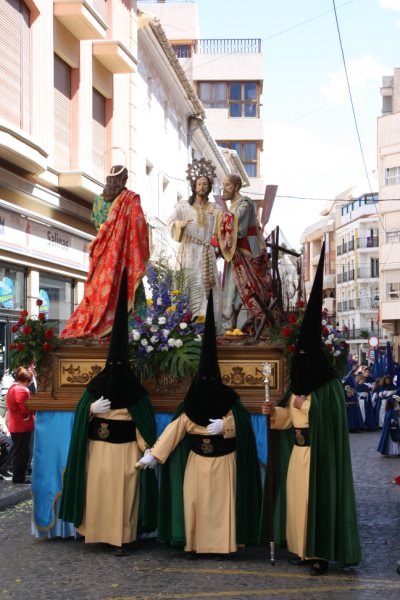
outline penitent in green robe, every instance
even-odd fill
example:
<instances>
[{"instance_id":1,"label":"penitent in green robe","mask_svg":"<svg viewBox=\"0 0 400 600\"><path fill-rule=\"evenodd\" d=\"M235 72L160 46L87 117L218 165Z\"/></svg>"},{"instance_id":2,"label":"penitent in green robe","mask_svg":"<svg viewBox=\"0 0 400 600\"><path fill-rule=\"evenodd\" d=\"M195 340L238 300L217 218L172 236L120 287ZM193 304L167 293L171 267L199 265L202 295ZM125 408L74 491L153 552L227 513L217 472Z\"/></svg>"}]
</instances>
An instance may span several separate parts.
<instances>
[{"instance_id":1,"label":"penitent in green robe","mask_svg":"<svg viewBox=\"0 0 400 600\"><path fill-rule=\"evenodd\" d=\"M358 564L361 559L361 552L357 519L345 400L342 386L339 380L334 379L312 392L309 417L311 456L307 523L306 556L333 561L345 566ZM286 508L286 473L294 440L293 429L284 431L272 430L273 437L278 439L279 455L271 458L279 461L279 467L274 473L280 473L275 499L274 537L277 544L285 542ZM261 538L268 539L268 523L263 522ZM264 489L265 505L269 489Z\"/></svg>"}]
</instances>

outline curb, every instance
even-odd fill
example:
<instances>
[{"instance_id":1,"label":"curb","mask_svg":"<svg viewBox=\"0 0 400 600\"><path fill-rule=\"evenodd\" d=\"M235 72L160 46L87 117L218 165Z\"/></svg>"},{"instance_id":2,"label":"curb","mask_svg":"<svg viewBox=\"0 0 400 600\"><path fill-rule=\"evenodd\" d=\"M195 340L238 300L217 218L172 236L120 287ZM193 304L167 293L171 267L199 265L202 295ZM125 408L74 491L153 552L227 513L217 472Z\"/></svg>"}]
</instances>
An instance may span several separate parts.
<instances>
[{"instance_id":1,"label":"curb","mask_svg":"<svg viewBox=\"0 0 400 600\"><path fill-rule=\"evenodd\" d=\"M2 481L0 484L0 511L4 511L8 508L12 507L19 503L27 500L31 498L31 485L20 485L9 482Z\"/></svg>"}]
</instances>

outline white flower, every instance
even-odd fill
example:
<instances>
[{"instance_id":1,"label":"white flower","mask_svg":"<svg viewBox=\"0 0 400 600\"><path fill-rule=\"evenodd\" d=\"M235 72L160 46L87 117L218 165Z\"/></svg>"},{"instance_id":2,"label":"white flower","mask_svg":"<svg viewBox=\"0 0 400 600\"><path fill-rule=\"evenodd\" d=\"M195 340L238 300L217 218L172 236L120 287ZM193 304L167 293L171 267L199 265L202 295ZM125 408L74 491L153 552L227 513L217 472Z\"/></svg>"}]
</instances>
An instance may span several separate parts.
<instances>
[{"instance_id":1,"label":"white flower","mask_svg":"<svg viewBox=\"0 0 400 600\"><path fill-rule=\"evenodd\" d=\"M162 325L166 323L166 318L164 317L160 317L158 318L158 322L161 326Z\"/></svg>"},{"instance_id":2,"label":"white flower","mask_svg":"<svg viewBox=\"0 0 400 600\"><path fill-rule=\"evenodd\" d=\"M141 341L141 345L145 347L148 346L148 341L146 339L142 339Z\"/></svg>"},{"instance_id":3,"label":"white flower","mask_svg":"<svg viewBox=\"0 0 400 600\"><path fill-rule=\"evenodd\" d=\"M154 333L154 332L158 331L158 327L156 325L152 325L150 328L150 332Z\"/></svg>"},{"instance_id":4,"label":"white flower","mask_svg":"<svg viewBox=\"0 0 400 600\"><path fill-rule=\"evenodd\" d=\"M157 343L158 339L156 336L152 336L150 339L150 342L153 344Z\"/></svg>"},{"instance_id":5,"label":"white flower","mask_svg":"<svg viewBox=\"0 0 400 600\"><path fill-rule=\"evenodd\" d=\"M138 341L140 339L140 335L139 331L135 330L132 330L132 337L134 341Z\"/></svg>"},{"instance_id":6,"label":"white flower","mask_svg":"<svg viewBox=\"0 0 400 600\"><path fill-rule=\"evenodd\" d=\"M328 339L327 339L324 341L325 345L331 345L331 341Z\"/></svg>"},{"instance_id":7,"label":"white flower","mask_svg":"<svg viewBox=\"0 0 400 600\"><path fill-rule=\"evenodd\" d=\"M147 323L151 325L152 323L152 319L151 317L147 317L146 320Z\"/></svg>"},{"instance_id":8,"label":"white flower","mask_svg":"<svg viewBox=\"0 0 400 600\"><path fill-rule=\"evenodd\" d=\"M167 338L170 332L170 330L168 329L164 329L162 332L165 338Z\"/></svg>"},{"instance_id":9,"label":"white flower","mask_svg":"<svg viewBox=\"0 0 400 600\"><path fill-rule=\"evenodd\" d=\"M195 341L201 342L202 340L201 336L199 335L197 335L195 339Z\"/></svg>"},{"instance_id":10,"label":"white flower","mask_svg":"<svg viewBox=\"0 0 400 600\"><path fill-rule=\"evenodd\" d=\"M175 347L179 348L180 347L184 344L183 343L181 339L176 339L175 342Z\"/></svg>"},{"instance_id":11,"label":"white flower","mask_svg":"<svg viewBox=\"0 0 400 600\"><path fill-rule=\"evenodd\" d=\"M146 352L149 353L153 351L155 349L151 346L147 346L146 348Z\"/></svg>"},{"instance_id":12,"label":"white flower","mask_svg":"<svg viewBox=\"0 0 400 600\"><path fill-rule=\"evenodd\" d=\"M173 338L169 338L168 340L168 344L170 347L174 347L175 345L175 339Z\"/></svg>"},{"instance_id":13,"label":"white flower","mask_svg":"<svg viewBox=\"0 0 400 600\"><path fill-rule=\"evenodd\" d=\"M333 335L335 334L331 334L327 336L327 338L328 340L333 341L335 336Z\"/></svg>"},{"instance_id":14,"label":"white flower","mask_svg":"<svg viewBox=\"0 0 400 600\"><path fill-rule=\"evenodd\" d=\"M327 325L327 321L326 320L322 320L322 325L326 326Z\"/></svg>"},{"instance_id":15,"label":"white flower","mask_svg":"<svg viewBox=\"0 0 400 600\"><path fill-rule=\"evenodd\" d=\"M168 347L165 346L160 349L164 352L167 351L168 351Z\"/></svg>"},{"instance_id":16,"label":"white flower","mask_svg":"<svg viewBox=\"0 0 400 600\"><path fill-rule=\"evenodd\" d=\"M157 299L157 305L160 306L162 305L162 299L163 298L159 297Z\"/></svg>"},{"instance_id":17,"label":"white flower","mask_svg":"<svg viewBox=\"0 0 400 600\"><path fill-rule=\"evenodd\" d=\"M187 326L187 323L180 323L179 327L183 330L187 328L188 324Z\"/></svg>"},{"instance_id":18,"label":"white flower","mask_svg":"<svg viewBox=\"0 0 400 600\"><path fill-rule=\"evenodd\" d=\"M335 357L336 357L340 356L341 352L338 350L334 352L333 355Z\"/></svg>"}]
</instances>

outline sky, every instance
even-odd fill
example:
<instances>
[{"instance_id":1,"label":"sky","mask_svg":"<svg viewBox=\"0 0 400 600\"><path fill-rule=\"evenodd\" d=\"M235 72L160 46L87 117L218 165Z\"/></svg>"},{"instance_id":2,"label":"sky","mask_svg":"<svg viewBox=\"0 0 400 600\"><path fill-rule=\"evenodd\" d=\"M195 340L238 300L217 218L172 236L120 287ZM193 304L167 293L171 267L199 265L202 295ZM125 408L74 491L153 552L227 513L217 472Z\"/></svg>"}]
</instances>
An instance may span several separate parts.
<instances>
[{"instance_id":1,"label":"sky","mask_svg":"<svg viewBox=\"0 0 400 600\"><path fill-rule=\"evenodd\" d=\"M365 185L365 193L370 191L371 172L377 169L376 142L377 119L381 113L382 101L380 90L383 75L392 75L394 68L400 67L400 0L247 0L197 0L201 38L261 38L264 61L263 115L265 139L262 159L265 184L278 184L278 191L268 228L279 227L291 245L298 250L302 233L306 227L322 218L319 213L327 202L354 185ZM347 84L334 8L336 12L358 129L358 136ZM286 196L295 196L307 199L291 199Z\"/></svg>"}]
</instances>

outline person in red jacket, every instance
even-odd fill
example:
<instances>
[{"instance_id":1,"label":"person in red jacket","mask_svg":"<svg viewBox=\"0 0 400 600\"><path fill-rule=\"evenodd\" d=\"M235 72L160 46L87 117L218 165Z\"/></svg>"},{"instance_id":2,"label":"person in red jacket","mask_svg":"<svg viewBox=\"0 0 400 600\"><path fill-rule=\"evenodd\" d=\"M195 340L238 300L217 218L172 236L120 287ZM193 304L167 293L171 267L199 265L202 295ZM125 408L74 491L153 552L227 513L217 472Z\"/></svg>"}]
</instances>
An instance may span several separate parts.
<instances>
[{"instance_id":1,"label":"person in red jacket","mask_svg":"<svg viewBox=\"0 0 400 600\"><path fill-rule=\"evenodd\" d=\"M14 446L12 467L13 475L12 483L31 483L26 478L26 472L30 457L30 449L32 434L34 427L34 415L26 405L26 401L30 398L29 386L32 380L32 373L27 369L23 367L18 367L15 374L15 382L9 389L7 394L6 401L8 412L8 426Z\"/></svg>"}]
</instances>

